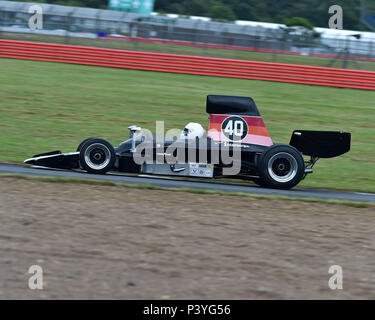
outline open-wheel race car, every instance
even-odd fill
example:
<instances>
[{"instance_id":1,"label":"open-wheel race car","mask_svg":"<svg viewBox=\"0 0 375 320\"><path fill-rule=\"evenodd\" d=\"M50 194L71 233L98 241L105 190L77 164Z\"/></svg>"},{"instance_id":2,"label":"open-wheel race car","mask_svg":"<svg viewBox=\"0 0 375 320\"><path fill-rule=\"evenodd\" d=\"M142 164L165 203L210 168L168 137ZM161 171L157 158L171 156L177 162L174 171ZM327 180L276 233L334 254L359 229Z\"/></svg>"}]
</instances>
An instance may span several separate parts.
<instances>
[{"instance_id":1,"label":"open-wheel race car","mask_svg":"<svg viewBox=\"0 0 375 320\"><path fill-rule=\"evenodd\" d=\"M351 136L348 132L294 130L289 144L279 144L273 143L255 103L252 98L246 97L215 95L208 95L206 109L211 118L207 133L200 124L190 123L182 130L180 136L174 136L171 140L165 139L160 143L160 138L147 139L140 133L144 130L136 126L129 126L130 138L115 147L104 139L93 137L83 140L79 145L76 152L66 153L55 151L36 155L24 161L28 164L63 169L80 169L91 173L102 174L112 171L161 175L206 178L235 178L253 181L262 187L289 189L297 185L308 174L312 173L312 168L319 158L330 158L339 156L349 151ZM228 163L223 155L225 148L227 157L237 151L238 157L231 158L233 163ZM235 162L238 169L235 174L225 174L227 168L232 167ZM303 156L310 157L306 161ZM142 158L143 162L138 161Z\"/></svg>"}]
</instances>

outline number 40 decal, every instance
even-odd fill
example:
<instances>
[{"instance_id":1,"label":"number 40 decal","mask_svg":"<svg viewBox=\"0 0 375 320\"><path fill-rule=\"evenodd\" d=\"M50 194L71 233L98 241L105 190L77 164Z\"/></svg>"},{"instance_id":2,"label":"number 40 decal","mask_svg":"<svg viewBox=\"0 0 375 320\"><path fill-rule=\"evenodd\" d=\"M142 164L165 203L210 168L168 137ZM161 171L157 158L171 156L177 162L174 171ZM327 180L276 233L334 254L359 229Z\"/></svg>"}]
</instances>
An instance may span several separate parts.
<instances>
[{"instance_id":1,"label":"number 40 decal","mask_svg":"<svg viewBox=\"0 0 375 320\"><path fill-rule=\"evenodd\" d=\"M241 140L245 138L248 133L248 128L247 124L245 120L238 116L232 116L227 118L223 121L221 126L223 134L230 140L240 141Z\"/></svg>"},{"instance_id":2,"label":"number 40 decal","mask_svg":"<svg viewBox=\"0 0 375 320\"><path fill-rule=\"evenodd\" d=\"M241 137L243 133L243 122L238 120L229 120L227 124L225 128L224 127L224 132L228 134L228 135L232 135L234 134L236 136Z\"/></svg>"}]
</instances>

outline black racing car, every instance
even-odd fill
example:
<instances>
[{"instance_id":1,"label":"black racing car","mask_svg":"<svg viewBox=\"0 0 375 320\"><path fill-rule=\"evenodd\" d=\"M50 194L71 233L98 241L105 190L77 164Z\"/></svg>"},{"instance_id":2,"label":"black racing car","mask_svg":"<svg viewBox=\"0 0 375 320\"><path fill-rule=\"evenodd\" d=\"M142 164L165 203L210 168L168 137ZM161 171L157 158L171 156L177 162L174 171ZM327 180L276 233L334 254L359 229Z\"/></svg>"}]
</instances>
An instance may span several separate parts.
<instances>
[{"instance_id":1,"label":"black racing car","mask_svg":"<svg viewBox=\"0 0 375 320\"><path fill-rule=\"evenodd\" d=\"M190 123L183 129L180 137L176 136L161 140L157 136L143 135L141 128L134 126L129 127L131 137L115 148L106 140L94 137L86 139L79 144L76 152L66 153L55 151L36 155L24 161L28 164L63 169L82 169L90 173L103 174L111 171L205 178L236 178L250 180L264 187L290 189L299 183L307 174L312 173L312 168L319 158L332 158L350 151L351 134L346 132L318 131L294 130L289 144L275 144L270 137L255 103L250 97L208 95L206 110L210 117L210 123L208 133L199 124ZM308 156L309 160L305 162L303 155ZM228 169L236 169L234 174ZM232 163L228 163L228 159L232 159Z\"/></svg>"}]
</instances>

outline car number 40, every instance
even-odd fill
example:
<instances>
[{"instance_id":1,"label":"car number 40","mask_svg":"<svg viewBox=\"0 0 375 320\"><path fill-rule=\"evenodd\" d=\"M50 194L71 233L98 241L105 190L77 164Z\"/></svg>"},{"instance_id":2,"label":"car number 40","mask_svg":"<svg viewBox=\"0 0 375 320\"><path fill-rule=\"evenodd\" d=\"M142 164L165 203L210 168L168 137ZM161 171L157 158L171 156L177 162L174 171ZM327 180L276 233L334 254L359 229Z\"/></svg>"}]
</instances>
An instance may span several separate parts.
<instances>
[{"instance_id":1,"label":"car number 40","mask_svg":"<svg viewBox=\"0 0 375 320\"><path fill-rule=\"evenodd\" d=\"M222 131L227 138L231 140L241 140L245 138L248 132L248 128L247 124L242 118L237 116L233 116L228 118L223 121L222 126Z\"/></svg>"}]
</instances>

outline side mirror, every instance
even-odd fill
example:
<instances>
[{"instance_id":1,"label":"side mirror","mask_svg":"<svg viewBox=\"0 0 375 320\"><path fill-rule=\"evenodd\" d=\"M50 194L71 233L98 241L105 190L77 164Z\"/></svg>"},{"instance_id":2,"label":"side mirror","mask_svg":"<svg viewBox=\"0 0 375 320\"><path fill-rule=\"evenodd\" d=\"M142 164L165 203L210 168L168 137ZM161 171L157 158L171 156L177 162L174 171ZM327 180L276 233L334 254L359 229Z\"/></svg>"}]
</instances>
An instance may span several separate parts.
<instances>
[{"instance_id":1,"label":"side mirror","mask_svg":"<svg viewBox=\"0 0 375 320\"><path fill-rule=\"evenodd\" d=\"M138 127L134 125L135 126L131 126L127 128L130 130L130 139L132 139L132 147L131 152L133 152L133 154L136 150L136 143L135 145L136 140L135 133L141 131L141 127Z\"/></svg>"},{"instance_id":2,"label":"side mirror","mask_svg":"<svg viewBox=\"0 0 375 320\"><path fill-rule=\"evenodd\" d=\"M137 132L141 131L141 127L140 127L133 125L134 126L129 126L128 128L130 131L130 138L133 138L134 134Z\"/></svg>"}]
</instances>

